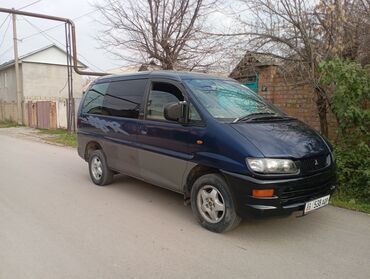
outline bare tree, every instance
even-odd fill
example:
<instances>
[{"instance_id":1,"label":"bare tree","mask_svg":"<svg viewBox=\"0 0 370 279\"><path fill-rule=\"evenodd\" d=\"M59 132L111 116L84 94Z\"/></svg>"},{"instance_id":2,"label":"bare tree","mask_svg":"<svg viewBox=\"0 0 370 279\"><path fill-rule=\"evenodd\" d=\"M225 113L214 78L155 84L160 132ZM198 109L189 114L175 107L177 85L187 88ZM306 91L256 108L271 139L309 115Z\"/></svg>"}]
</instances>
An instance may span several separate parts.
<instances>
[{"instance_id":1,"label":"bare tree","mask_svg":"<svg viewBox=\"0 0 370 279\"><path fill-rule=\"evenodd\" d=\"M283 61L283 70L298 79L307 81L312 87L316 101L320 123L320 130L323 135L328 135L327 113L330 105L330 99L329 95L321 83L319 71L319 63L329 57L339 56L352 58L359 55L358 49L362 43L362 50L369 46L362 41L365 33L369 33L368 29L358 26L365 26L364 22L369 22L369 0L319 0L315 1L301 0L239 0L245 12L237 17L238 31L220 35L237 39L238 47L260 54L267 55ZM360 10L362 18L358 18Z\"/></svg>"},{"instance_id":2,"label":"bare tree","mask_svg":"<svg viewBox=\"0 0 370 279\"><path fill-rule=\"evenodd\" d=\"M205 35L199 31L206 29L206 22L208 15L212 12L217 0L107 0L102 4L96 5L103 16L105 29L99 36L102 46L127 61L132 62L146 62L153 61L158 64L164 69L184 68L190 70L197 68L207 68L212 62L209 55L215 51L217 45L215 41L211 41L210 36Z\"/></svg>"}]
</instances>

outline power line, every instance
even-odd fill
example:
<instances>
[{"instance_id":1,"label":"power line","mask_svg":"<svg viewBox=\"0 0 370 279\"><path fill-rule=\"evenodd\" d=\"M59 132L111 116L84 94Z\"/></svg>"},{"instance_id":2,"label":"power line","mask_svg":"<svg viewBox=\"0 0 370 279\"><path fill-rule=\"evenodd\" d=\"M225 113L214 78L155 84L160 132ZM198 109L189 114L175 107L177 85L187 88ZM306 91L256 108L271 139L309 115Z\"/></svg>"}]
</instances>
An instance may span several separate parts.
<instances>
[{"instance_id":1,"label":"power line","mask_svg":"<svg viewBox=\"0 0 370 279\"><path fill-rule=\"evenodd\" d=\"M26 18L22 16L23 19L34 28L37 30L39 30L39 34L43 35L44 37L52 43L56 43L55 42L61 46L63 46L65 49L66 45L65 44L61 42L57 39L49 34L46 33L46 31L42 30L27 19ZM89 61L87 58L79 53L78 52L78 56L83 57L86 62L100 71L105 71L103 70Z\"/></svg>"},{"instance_id":2,"label":"power line","mask_svg":"<svg viewBox=\"0 0 370 279\"><path fill-rule=\"evenodd\" d=\"M35 4L39 3L39 2L43 0L37 0L20 8L17 9L19 10L24 9Z\"/></svg>"},{"instance_id":3,"label":"power line","mask_svg":"<svg viewBox=\"0 0 370 279\"><path fill-rule=\"evenodd\" d=\"M43 0L37 0L35 1L30 3L22 7L18 8L18 10L24 9L38 3L42 1ZM9 28L10 24L10 20L9 19L8 25L5 30L2 42L0 43L0 47L1 47L5 40L6 34ZM8 14L4 20L0 25L0 29L2 28L8 18L10 18L10 14Z\"/></svg>"},{"instance_id":4,"label":"power line","mask_svg":"<svg viewBox=\"0 0 370 279\"><path fill-rule=\"evenodd\" d=\"M7 31L8 31L10 24L11 20L9 16L9 19L7 27L6 27L2 41L0 43L0 49L3 44L5 40Z\"/></svg>"},{"instance_id":5,"label":"power line","mask_svg":"<svg viewBox=\"0 0 370 279\"><path fill-rule=\"evenodd\" d=\"M60 27L64 25L64 23L63 23L52 26L46 29L40 30L40 32L37 32L22 38L19 40L26 40L32 37L39 35L41 32L41 31L44 32L50 31L56 28ZM96 12L99 9L95 9L93 10L92 10L75 18L74 18L71 20L76 21L86 16Z\"/></svg>"},{"instance_id":6,"label":"power line","mask_svg":"<svg viewBox=\"0 0 370 279\"><path fill-rule=\"evenodd\" d=\"M5 17L4 21L0 24L0 30L2 27L5 23L8 18L9 18L10 14L9 14Z\"/></svg>"}]
</instances>

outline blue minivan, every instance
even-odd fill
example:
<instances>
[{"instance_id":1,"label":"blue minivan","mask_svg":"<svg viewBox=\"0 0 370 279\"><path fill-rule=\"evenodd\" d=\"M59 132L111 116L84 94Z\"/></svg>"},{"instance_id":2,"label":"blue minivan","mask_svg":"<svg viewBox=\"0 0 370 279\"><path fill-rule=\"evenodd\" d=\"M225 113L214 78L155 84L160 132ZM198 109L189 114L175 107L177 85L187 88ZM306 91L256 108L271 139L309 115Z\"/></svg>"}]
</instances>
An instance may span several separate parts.
<instances>
[{"instance_id":1,"label":"blue minivan","mask_svg":"<svg viewBox=\"0 0 370 279\"><path fill-rule=\"evenodd\" d=\"M78 114L78 154L89 163L90 176L94 183L101 186L111 183L115 174L122 173L182 194L186 204L190 203L195 217L202 226L214 232L224 232L237 226L243 217L261 215L288 215L294 211L301 211L303 215L328 204L330 196L336 188L335 164L330 144L315 131L302 122L287 115L249 89L234 80L201 74L166 71L156 71L122 75L114 75L98 78L90 86L82 99Z\"/></svg>"}]
</instances>

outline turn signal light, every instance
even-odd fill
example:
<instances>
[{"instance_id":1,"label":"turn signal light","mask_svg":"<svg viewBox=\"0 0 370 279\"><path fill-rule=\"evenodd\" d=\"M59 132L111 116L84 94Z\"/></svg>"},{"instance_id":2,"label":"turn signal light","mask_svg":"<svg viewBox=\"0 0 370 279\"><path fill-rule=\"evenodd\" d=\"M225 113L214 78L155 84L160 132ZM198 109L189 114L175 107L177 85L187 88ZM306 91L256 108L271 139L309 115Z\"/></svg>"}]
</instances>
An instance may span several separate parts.
<instances>
[{"instance_id":1,"label":"turn signal light","mask_svg":"<svg viewBox=\"0 0 370 279\"><path fill-rule=\"evenodd\" d=\"M274 190L272 189L253 189L252 193L253 197L272 197L274 193Z\"/></svg>"}]
</instances>

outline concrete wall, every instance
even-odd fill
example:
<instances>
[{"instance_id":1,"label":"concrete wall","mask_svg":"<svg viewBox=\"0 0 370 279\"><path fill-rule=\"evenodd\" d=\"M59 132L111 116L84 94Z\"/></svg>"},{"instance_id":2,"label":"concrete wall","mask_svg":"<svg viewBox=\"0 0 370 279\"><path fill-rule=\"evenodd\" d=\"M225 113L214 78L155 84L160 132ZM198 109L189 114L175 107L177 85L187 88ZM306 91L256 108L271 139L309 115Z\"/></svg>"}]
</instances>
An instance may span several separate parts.
<instances>
[{"instance_id":1,"label":"concrete wall","mask_svg":"<svg viewBox=\"0 0 370 279\"><path fill-rule=\"evenodd\" d=\"M41 64L23 62L23 76L24 88L23 93L25 102L47 101L53 101L56 103L57 117L57 128L67 128L67 101L68 95L67 74L67 70L66 66L59 65ZM84 80L82 76L73 73L73 94L77 103L82 96Z\"/></svg>"},{"instance_id":2,"label":"concrete wall","mask_svg":"<svg viewBox=\"0 0 370 279\"><path fill-rule=\"evenodd\" d=\"M0 71L0 121L11 120L16 122L18 117L17 110L17 103L16 86L15 71L15 67L11 65L11 67L4 69ZM20 64L19 66L21 82L21 91L22 89L22 65Z\"/></svg>"},{"instance_id":3,"label":"concrete wall","mask_svg":"<svg viewBox=\"0 0 370 279\"><path fill-rule=\"evenodd\" d=\"M11 67L4 69L0 71L0 101L7 102L16 102L17 98L16 93L16 91L15 68L16 67L12 66ZM21 86L21 91L22 89L22 65L20 64L19 70L20 68Z\"/></svg>"},{"instance_id":4,"label":"concrete wall","mask_svg":"<svg viewBox=\"0 0 370 279\"><path fill-rule=\"evenodd\" d=\"M67 100L61 100L57 102L57 107L56 105L57 111L57 116L58 114L57 123L58 128L67 128ZM79 98L74 98L75 108L75 118L76 116L75 122L77 119L77 114L80 102L81 102L81 97L77 97Z\"/></svg>"},{"instance_id":5,"label":"concrete wall","mask_svg":"<svg viewBox=\"0 0 370 279\"><path fill-rule=\"evenodd\" d=\"M64 100L58 100L57 104L56 102L57 116L57 127L60 128L67 128L67 101L66 99Z\"/></svg>"},{"instance_id":6,"label":"concrete wall","mask_svg":"<svg viewBox=\"0 0 370 279\"><path fill-rule=\"evenodd\" d=\"M2 121L11 120L16 122L17 120L18 115L17 112L17 103L15 102L6 102L0 101L0 122Z\"/></svg>"},{"instance_id":7,"label":"concrete wall","mask_svg":"<svg viewBox=\"0 0 370 279\"><path fill-rule=\"evenodd\" d=\"M67 70L66 66L58 65L42 64L23 62L23 93L25 101L32 100L56 100L68 98L67 75ZM82 95L83 85L83 80L82 76L73 73L73 93L74 97L79 97Z\"/></svg>"}]
</instances>

